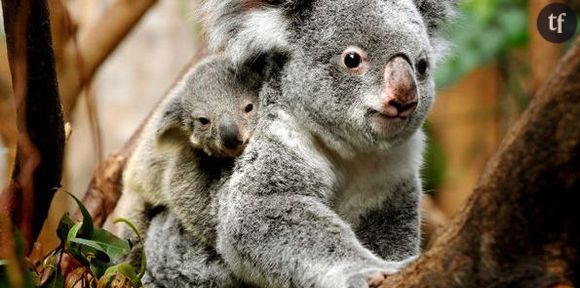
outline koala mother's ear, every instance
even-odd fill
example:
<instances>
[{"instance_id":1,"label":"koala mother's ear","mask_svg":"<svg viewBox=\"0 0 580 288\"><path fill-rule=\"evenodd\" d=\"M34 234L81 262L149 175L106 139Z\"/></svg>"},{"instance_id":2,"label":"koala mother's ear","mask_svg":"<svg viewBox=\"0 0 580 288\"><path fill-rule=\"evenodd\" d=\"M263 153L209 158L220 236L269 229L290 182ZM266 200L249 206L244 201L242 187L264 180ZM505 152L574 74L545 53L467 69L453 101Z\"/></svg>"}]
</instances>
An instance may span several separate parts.
<instances>
[{"instance_id":1,"label":"koala mother's ear","mask_svg":"<svg viewBox=\"0 0 580 288\"><path fill-rule=\"evenodd\" d=\"M306 0L205 0L202 11L209 37L208 41L210 50L215 51L225 50L232 58L235 63L242 63L248 59L263 52L274 50L282 51L287 47L288 29L292 15L312 1Z\"/></svg>"},{"instance_id":2,"label":"koala mother's ear","mask_svg":"<svg viewBox=\"0 0 580 288\"><path fill-rule=\"evenodd\" d=\"M417 7L423 18L428 29L429 34L432 36L444 25L450 22L455 16L455 12L458 0L414 0Z\"/></svg>"},{"instance_id":3,"label":"koala mother's ear","mask_svg":"<svg viewBox=\"0 0 580 288\"><path fill-rule=\"evenodd\" d=\"M413 0L424 20L433 48L434 63L439 62L448 52L448 43L444 38L441 32L443 26L452 21L456 14L456 8L458 0Z\"/></svg>"}]
</instances>

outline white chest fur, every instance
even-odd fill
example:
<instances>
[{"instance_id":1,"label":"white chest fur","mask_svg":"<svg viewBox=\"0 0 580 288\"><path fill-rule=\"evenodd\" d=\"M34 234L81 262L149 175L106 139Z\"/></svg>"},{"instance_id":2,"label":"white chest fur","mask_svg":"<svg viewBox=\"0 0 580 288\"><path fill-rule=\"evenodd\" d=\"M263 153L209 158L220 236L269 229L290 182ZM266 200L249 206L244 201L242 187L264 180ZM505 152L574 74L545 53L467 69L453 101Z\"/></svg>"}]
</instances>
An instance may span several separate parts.
<instances>
[{"instance_id":1,"label":"white chest fur","mask_svg":"<svg viewBox=\"0 0 580 288\"><path fill-rule=\"evenodd\" d=\"M408 142L381 153L371 153L358 155L354 158L347 161L341 161L337 169L338 178L342 180L337 188L336 195L333 202L337 212L343 219L352 224L356 225L360 215L367 211L379 208L386 201L395 196L401 183L410 179L417 180L422 162L422 153L424 145L424 136L423 132L418 132Z\"/></svg>"},{"instance_id":2,"label":"white chest fur","mask_svg":"<svg viewBox=\"0 0 580 288\"><path fill-rule=\"evenodd\" d=\"M418 177L422 161L422 155L425 137L423 132L419 131L406 142L396 147L391 147L388 151L360 153L349 159L342 159L338 154L329 152L318 144L291 116L283 112L279 112L280 121L271 126L270 133L276 137L285 145L302 155L307 163L324 175L327 187L333 187L332 195L325 195L338 214L350 224L356 225L360 215L367 211L381 207L391 197L395 196L400 183Z\"/></svg>"}]
</instances>

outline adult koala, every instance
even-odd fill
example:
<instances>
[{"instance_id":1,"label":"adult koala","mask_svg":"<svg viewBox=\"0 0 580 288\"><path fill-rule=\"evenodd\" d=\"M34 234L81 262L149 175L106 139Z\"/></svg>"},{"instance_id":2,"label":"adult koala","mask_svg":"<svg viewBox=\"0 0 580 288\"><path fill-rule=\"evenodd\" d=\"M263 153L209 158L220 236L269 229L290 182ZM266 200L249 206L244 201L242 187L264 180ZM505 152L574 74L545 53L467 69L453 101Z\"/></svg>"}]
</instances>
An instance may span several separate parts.
<instances>
[{"instance_id":1,"label":"adult koala","mask_svg":"<svg viewBox=\"0 0 580 288\"><path fill-rule=\"evenodd\" d=\"M216 249L236 275L246 281L262 287L363 287L395 271L419 253L419 204L421 193L419 170L422 160L424 134L419 130L434 99L433 69L442 49L437 29L452 16L453 0L313 0L209 0L206 5L211 24L210 41L214 48L222 47L240 61L267 51L279 51L288 57L282 72L270 80L261 92L263 113L252 140L239 160L231 178L220 194Z\"/></svg>"}]
</instances>

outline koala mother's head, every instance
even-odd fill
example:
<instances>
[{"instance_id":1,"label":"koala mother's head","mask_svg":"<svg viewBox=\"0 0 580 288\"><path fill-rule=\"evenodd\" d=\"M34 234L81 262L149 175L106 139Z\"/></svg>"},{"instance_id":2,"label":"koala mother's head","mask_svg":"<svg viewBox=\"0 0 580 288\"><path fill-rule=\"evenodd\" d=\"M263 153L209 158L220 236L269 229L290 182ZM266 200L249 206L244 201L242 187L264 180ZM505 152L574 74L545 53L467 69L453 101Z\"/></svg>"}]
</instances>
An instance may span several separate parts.
<instances>
[{"instance_id":1,"label":"koala mother's head","mask_svg":"<svg viewBox=\"0 0 580 288\"><path fill-rule=\"evenodd\" d=\"M288 51L290 56L280 80L282 93L271 100L294 112L306 126L324 139L354 148L384 147L404 140L414 134L423 122L434 98L433 68L440 57L443 47L437 31L453 14L453 0L233 0L223 1L211 0L206 5L212 13L211 23L213 27L210 42L216 46L226 46L234 58L243 59L264 51L275 50Z\"/></svg>"}]
</instances>

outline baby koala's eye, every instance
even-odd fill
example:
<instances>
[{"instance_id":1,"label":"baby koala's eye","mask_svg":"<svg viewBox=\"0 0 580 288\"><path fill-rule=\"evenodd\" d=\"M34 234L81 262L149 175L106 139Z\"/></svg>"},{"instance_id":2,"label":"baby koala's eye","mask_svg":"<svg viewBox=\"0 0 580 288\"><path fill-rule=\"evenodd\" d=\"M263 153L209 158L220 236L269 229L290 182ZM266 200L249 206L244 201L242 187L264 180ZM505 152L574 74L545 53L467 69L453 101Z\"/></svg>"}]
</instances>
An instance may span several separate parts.
<instances>
[{"instance_id":1,"label":"baby koala's eye","mask_svg":"<svg viewBox=\"0 0 580 288\"><path fill-rule=\"evenodd\" d=\"M361 49L357 47L349 47L342 53L341 58L341 65L345 68L350 72L354 74L361 74L365 72L367 67L366 53Z\"/></svg>"},{"instance_id":2,"label":"baby koala's eye","mask_svg":"<svg viewBox=\"0 0 580 288\"><path fill-rule=\"evenodd\" d=\"M201 118L198 118L199 123L204 126L208 125L210 124L210 120L204 117L199 117Z\"/></svg>"},{"instance_id":3,"label":"baby koala's eye","mask_svg":"<svg viewBox=\"0 0 580 288\"><path fill-rule=\"evenodd\" d=\"M254 105L250 103L251 104L246 105L244 109L245 113L249 113L253 111L254 109Z\"/></svg>"}]
</instances>

